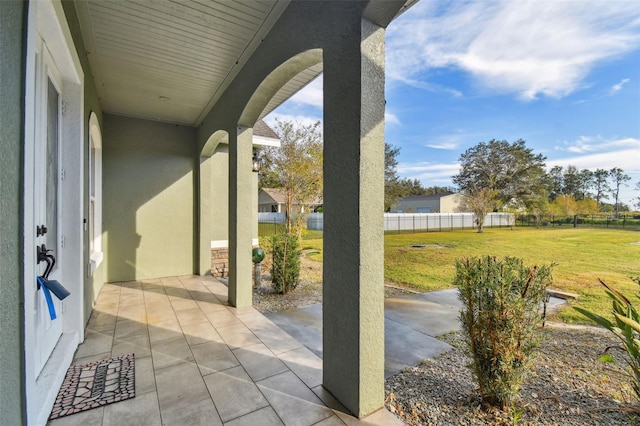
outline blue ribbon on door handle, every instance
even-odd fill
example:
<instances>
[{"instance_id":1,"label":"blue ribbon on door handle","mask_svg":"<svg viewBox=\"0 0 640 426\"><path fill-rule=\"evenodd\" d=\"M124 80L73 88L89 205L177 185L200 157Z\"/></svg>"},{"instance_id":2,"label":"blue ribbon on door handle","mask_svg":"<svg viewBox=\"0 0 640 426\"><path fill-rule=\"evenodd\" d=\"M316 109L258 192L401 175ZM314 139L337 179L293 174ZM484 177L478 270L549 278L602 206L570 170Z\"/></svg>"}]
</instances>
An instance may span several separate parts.
<instances>
[{"instance_id":1,"label":"blue ribbon on door handle","mask_svg":"<svg viewBox=\"0 0 640 426\"><path fill-rule=\"evenodd\" d=\"M71 294L58 280L49 280L48 276L55 264L55 259L53 256L46 253L46 249L43 244L41 249L38 253L38 263L43 259L47 264L47 266L43 275L44 276L37 276L38 289L42 288L48 308L51 320L55 320L57 317L51 294L52 292L59 300L63 300Z\"/></svg>"}]
</instances>

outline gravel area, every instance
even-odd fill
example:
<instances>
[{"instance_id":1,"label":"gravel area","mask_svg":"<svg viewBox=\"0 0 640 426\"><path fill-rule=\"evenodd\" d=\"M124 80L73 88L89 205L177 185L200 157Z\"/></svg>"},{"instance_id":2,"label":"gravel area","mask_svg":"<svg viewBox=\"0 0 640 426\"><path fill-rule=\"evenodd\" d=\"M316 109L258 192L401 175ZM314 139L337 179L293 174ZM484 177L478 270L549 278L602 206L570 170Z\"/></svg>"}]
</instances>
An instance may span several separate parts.
<instances>
[{"instance_id":1,"label":"gravel area","mask_svg":"<svg viewBox=\"0 0 640 426\"><path fill-rule=\"evenodd\" d=\"M634 425L640 422L636 409L634 395L627 378L621 375L621 368L617 365L608 364L597 361L604 349L617 343L605 330L588 327L570 327L562 325L549 324L543 331L544 339L539 349L535 372L523 386L516 407L510 412L482 409L477 387L468 366L472 360L464 353L464 344L460 332L441 337L455 348L420 365L406 370L388 379L385 383L387 408L409 425L511 425L516 423L526 425Z\"/></svg>"},{"instance_id":2,"label":"gravel area","mask_svg":"<svg viewBox=\"0 0 640 426\"><path fill-rule=\"evenodd\" d=\"M523 386L516 406L508 412L483 408L469 365L472 360L466 355L461 333L453 333L439 338L454 346L452 350L391 377L385 383L386 407L409 425L539 425L640 425L638 406L628 378L621 374L623 365L597 362L605 348L616 345L617 341L605 330L592 327L578 327L548 322L543 331L544 339L539 349L535 372ZM270 313L322 302L322 265L303 256L301 260L301 281L296 289L284 295L274 293L267 268L263 268L262 286L254 290L254 307L262 313ZM391 284L385 286L385 297L392 297L413 293L411 289Z\"/></svg>"}]
</instances>

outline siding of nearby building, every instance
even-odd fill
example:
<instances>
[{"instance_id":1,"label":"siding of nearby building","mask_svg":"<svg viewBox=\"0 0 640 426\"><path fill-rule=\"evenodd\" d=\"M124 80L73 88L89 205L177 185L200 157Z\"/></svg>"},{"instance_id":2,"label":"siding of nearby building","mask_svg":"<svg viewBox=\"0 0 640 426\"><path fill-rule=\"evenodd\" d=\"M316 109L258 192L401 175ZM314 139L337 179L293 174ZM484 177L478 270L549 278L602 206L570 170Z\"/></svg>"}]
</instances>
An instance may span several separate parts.
<instances>
[{"instance_id":1,"label":"siding of nearby building","mask_svg":"<svg viewBox=\"0 0 640 426\"><path fill-rule=\"evenodd\" d=\"M391 212L404 213L451 213L458 212L464 196L460 194L433 194L429 195L421 195L404 197L398 200L396 205L392 207Z\"/></svg>"},{"instance_id":2,"label":"siding of nearby building","mask_svg":"<svg viewBox=\"0 0 640 426\"><path fill-rule=\"evenodd\" d=\"M103 209L105 262L107 269L106 281L124 281L137 279L190 274L194 272L195 257L194 190L194 149L196 133L194 128L105 114L103 134Z\"/></svg>"},{"instance_id":3,"label":"siding of nearby building","mask_svg":"<svg viewBox=\"0 0 640 426\"><path fill-rule=\"evenodd\" d=\"M440 200L440 213L452 213L459 212L464 198L464 196L460 194L453 194L442 197Z\"/></svg>"},{"instance_id":4,"label":"siding of nearby building","mask_svg":"<svg viewBox=\"0 0 640 426\"><path fill-rule=\"evenodd\" d=\"M24 119L24 79L25 19L27 2L1 1L0 6L0 43L2 54L0 65L0 154L0 288L2 294L0 301L0 396L0 418L3 424L14 425L23 424L25 419L24 399L23 331L22 254L22 241L23 219L21 212L22 198L22 154Z\"/></svg>"}]
</instances>

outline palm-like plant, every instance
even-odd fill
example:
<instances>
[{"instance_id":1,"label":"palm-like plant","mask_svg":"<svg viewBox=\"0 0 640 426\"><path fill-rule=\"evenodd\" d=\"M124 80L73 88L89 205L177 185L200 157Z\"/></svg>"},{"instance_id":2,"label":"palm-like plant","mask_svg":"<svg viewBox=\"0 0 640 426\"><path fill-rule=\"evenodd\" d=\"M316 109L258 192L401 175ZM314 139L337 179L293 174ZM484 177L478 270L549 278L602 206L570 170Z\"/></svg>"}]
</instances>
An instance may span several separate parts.
<instances>
[{"instance_id":1,"label":"palm-like plant","mask_svg":"<svg viewBox=\"0 0 640 426\"><path fill-rule=\"evenodd\" d=\"M599 360L611 363L615 359L608 353L612 349L620 349L624 354L625 360L629 367L629 371L626 373L632 381L632 386L637 398L640 399L640 315L637 310L627 298L621 293L609 286L599 278L599 282L605 287L605 292L612 301L613 314L614 318L613 321L579 307L573 307L579 312L613 333L620 340L621 345L606 348L605 353ZM640 276L632 279L640 285Z\"/></svg>"}]
</instances>

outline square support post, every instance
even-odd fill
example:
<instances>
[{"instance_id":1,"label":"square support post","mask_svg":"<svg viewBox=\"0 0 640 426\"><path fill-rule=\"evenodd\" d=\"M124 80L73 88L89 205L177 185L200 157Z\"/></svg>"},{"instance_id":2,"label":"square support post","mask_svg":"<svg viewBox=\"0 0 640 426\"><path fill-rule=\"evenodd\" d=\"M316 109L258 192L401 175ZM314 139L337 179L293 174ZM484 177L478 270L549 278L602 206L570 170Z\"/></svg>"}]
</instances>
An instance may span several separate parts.
<instances>
[{"instance_id":1,"label":"square support post","mask_svg":"<svg viewBox=\"0 0 640 426\"><path fill-rule=\"evenodd\" d=\"M359 18L341 38L339 44L324 49L324 264L323 281L323 384L346 408L360 418L382 407L384 402L384 276L383 272L384 250L383 220L384 198L384 45L385 29Z\"/></svg>"},{"instance_id":2,"label":"square support post","mask_svg":"<svg viewBox=\"0 0 640 426\"><path fill-rule=\"evenodd\" d=\"M199 169L198 180L198 204L199 208L198 217L198 239L199 243L197 271L199 275L211 275L211 245L212 235L213 209L212 205L213 201L213 188L212 165L212 161L210 157L204 157L200 156L198 165Z\"/></svg>"},{"instance_id":3,"label":"square support post","mask_svg":"<svg viewBox=\"0 0 640 426\"><path fill-rule=\"evenodd\" d=\"M253 188L252 155L252 128L238 127L235 132L230 132L229 137L229 290L228 298L231 305L237 307L243 307L252 306L252 263L251 258L253 221L254 216L252 209L254 197L252 193Z\"/></svg>"}]
</instances>

